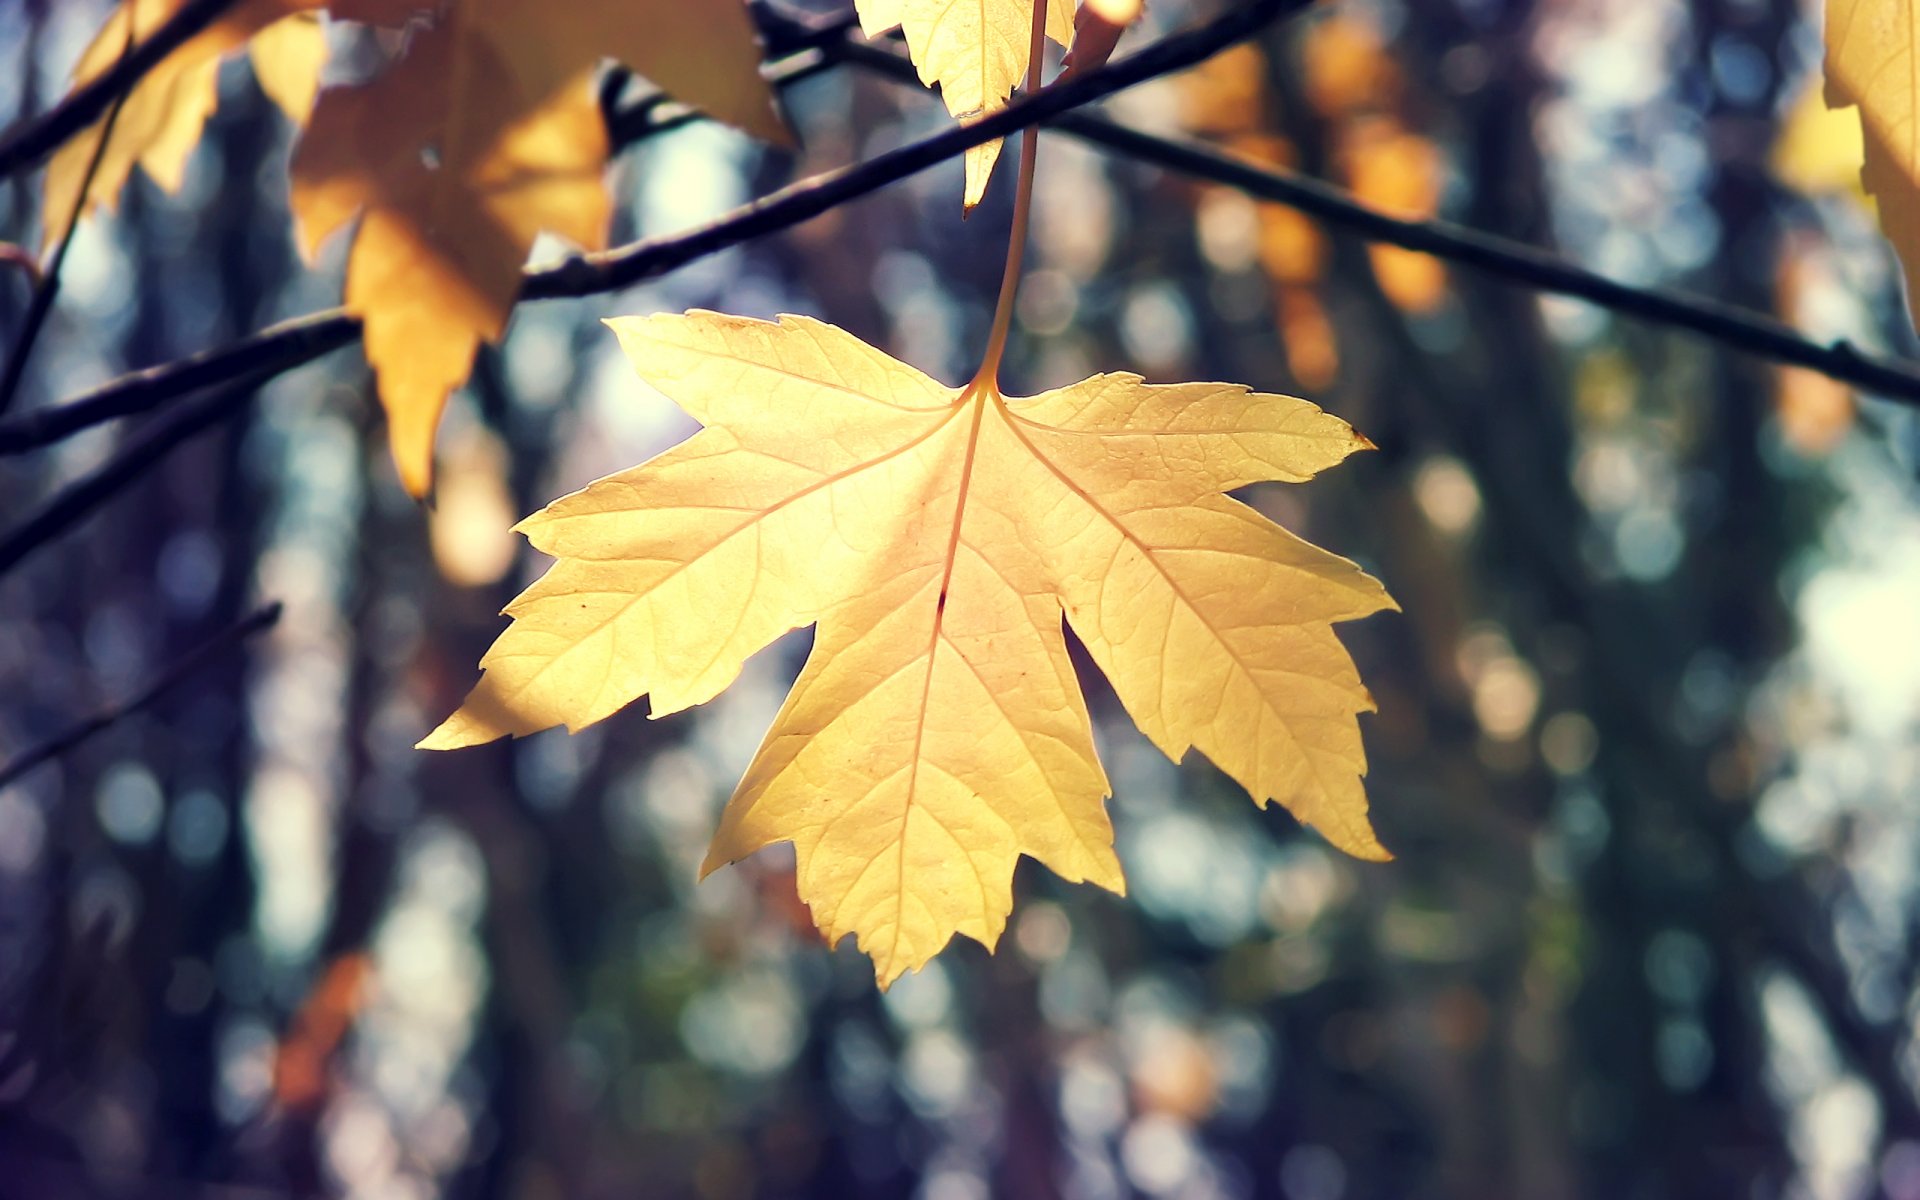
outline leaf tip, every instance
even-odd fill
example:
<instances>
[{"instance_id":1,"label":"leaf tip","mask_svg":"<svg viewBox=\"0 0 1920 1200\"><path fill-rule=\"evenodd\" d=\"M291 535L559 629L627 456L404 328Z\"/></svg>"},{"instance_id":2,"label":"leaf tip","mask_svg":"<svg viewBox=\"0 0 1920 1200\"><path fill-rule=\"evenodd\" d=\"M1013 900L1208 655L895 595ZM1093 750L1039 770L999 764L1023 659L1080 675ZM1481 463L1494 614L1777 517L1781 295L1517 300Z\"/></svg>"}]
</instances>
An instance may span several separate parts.
<instances>
[{"instance_id":1,"label":"leaf tip","mask_svg":"<svg viewBox=\"0 0 1920 1200\"><path fill-rule=\"evenodd\" d=\"M482 678L459 707L428 735L415 744L415 750L453 750L490 743L500 738L535 731L540 725L528 725L500 701L490 686L490 676L483 674Z\"/></svg>"},{"instance_id":2,"label":"leaf tip","mask_svg":"<svg viewBox=\"0 0 1920 1200\"><path fill-rule=\"evenodd\" d=\"M466 735L460 713L456 712L415 744L414 750L444 751L464 748L481 742Z\"/></svg>"},{"instance_id":3,"label":"leaf tip","mask_svg":"<svg viewBox=\"0 0 1920 1200\"><path fill-rule=\"evenodd\" d=\"M1382 845L1375 841L1370 846L1363 850L1348 851L1355 857L1369 862L1384 863L1394 861L1396 857Z\"/></svg>"},{"instance_id":4,"label":"leaf tip","mask_svg":"<svg viewBox=\"0 0 1920 1200\"><path fill-rule=\"evenodd\" d=\"M699 866L696 878L698 882L703 882L715 872L723 867L731 865L734 859L727 857L715 846L711 846Z\"/></svg>"},{"instance_id":5,"label":"leaf tip","mask_svg":"<svg viewBox=\"0 0 1920 1200\"><path fill-rule=\"evenodd\" d=\"M1355 858L1371 862L1391 862L1394 857L1380 841L1363 806L1359 811L1350 815L1336 815L1336 821L1323 824L1316 822L1312 826L1336 848Z\"/></svg>"}]
</instances>

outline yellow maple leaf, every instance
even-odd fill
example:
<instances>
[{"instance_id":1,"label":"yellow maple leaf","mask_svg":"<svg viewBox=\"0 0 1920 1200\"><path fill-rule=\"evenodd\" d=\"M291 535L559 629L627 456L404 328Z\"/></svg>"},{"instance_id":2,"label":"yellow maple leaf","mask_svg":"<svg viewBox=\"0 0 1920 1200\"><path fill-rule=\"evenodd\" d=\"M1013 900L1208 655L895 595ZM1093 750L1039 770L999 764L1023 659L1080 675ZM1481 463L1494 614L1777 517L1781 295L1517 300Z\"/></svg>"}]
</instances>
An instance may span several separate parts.
<instances>
[{"instance_id":1,"label":"yellow maple leaf","mask_svg":"<svg viewBox=\"0 0 1920 1200\"><path fill-rule=\"evenodd\" d=\"M1857 106L1864 143L1864 164L1860 178L1865 191L1876 200L1879 223L1902 261L1910 307L1920 292L1920 84L1915 81L1920 67L1920 13L1916 13L1914 0L1829 0L1826 14L1825 101L1831 110Z\"/></svg>"},{"instance_id":2,"label":"yellow maple leaf","mask_svg":"<svg viewBox=\"0 0 1920 1200\"><path fill-rule=\"evenodd\" d=\"M926 86L939 86L947 108L955 117L966 118L1001 109L1027 72L1034 19L1034 0L855 0L863 32L870 38L897 26L903 30L911 56ZM1002 145L998 139L970 148L964 156L965 178L963 205L969 211L981 201ZM1064 48L1073 38L1072 5L1056 0L1047 7L1047 35Z\"/></svg>"},{"instance_id":3,"label":"yellow maple leaf","mask_svg":"<svg viewBox=\"0 0 1920 1200\"><path fill-rule=\"evenodd\" d=\"M1028 853L1067 879L1124 887L1103 802L1109 791L1063 635L1064 615L1148 738L1175 759L1195 746L1263 803L1274 798L1351 854L1386 858L1367 821L1358 715L1374 705L1330 624L1394 607L1382 587L1352 563L1296 538L1224 493L1260 481L1302 481L1369 444L1343 422L1305 401L1220 383L1152 385L1131 374L1102 375L1028 399L1005 399L989 385L947 387L828 324L789 315L775 323L700 312L611 321L636 371L705 426L681 446L556 502L518 527L557 564L508 607L514 621L483 659L484 676L458 711L420 744L444 750L564 724L577 731L647 694L655 717L711 699L737 676L745 659L794 627L819 625L810 658L725 813L706 871L780 840L796 845L799 889L830 941L853 932L884 984L929 960L958 932L992 947L1006 922L1016 859Z\"/></svg>"},{"instance_id":4,"label":"yellow maple leaf","mask_svg":"<svg viewBox=\"0 0 1920 1200\"><path fill-rule=\"evenodd\" d=\"M417 497L430 489L434 432L449 394L466 379L477 345L502 335L527 254L540 232L554 233L588 249L603 246L612 206L602 176L610 145L589 80L602 57L617 57L692 104L770 140L786 140L768 89L758 74L759 50L744 8L733 0L554 5L548 0L463 0L414 37L400 63L365 86L326 90L294 157L292 203L303 251L311 256L330 234L360 216L348 264L344 303L364 321L366 349L389 420L390 441L403 484Z\"/></svg>"},{"instance_id":5,"label":"yellow maple leaf","mask_svg":"<svg viewBox=\"0 0 1920 1200\"><path fill-rule=\"evenodd\" d=\"M302 122L311 108L325 54L325 41L317 19L305 10L317 8L322 0L241 0L200 33L167 55L126 95L90 184L86 181L106 119L66 142L49 161L43 192L43 242L50 246L63 239L72 215L112 206L136 165L168 193L180 189L188 159L217 103L217 70L223 58L253 43L251 56L264 90L295 122ZM130 22L136 44L171 19L186 0L127 0L112 15L87 48L75 70L75 86L82 86L113 66L127 49Z\"/></svg>"}]
</instances>

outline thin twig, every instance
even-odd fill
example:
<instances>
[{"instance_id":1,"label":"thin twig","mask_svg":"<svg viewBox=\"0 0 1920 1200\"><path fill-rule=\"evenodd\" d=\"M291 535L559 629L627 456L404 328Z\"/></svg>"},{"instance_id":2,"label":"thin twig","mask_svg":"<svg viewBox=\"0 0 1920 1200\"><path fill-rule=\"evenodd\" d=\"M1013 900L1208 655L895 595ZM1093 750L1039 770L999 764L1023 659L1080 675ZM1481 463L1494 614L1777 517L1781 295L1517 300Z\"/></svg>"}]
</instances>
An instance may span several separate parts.
<instances>
[{"instance_id":1,"label":"thin twig","mask_svg":"<svg viewBox=\"0 0 1920 1200\"><path fill-rule=\"evenodd\" d=\"M184 442L241 409L275 371L269 371L205 395L124 448L99 467L64 487L36 513L0 536L0 575L10 570L39 547L49 543L141 476Z\"/></svg>"},{"instance_id":2,"label":"thin twig","mask_svg":"<svg viewBox=\"0 0 1920 1200\"><path fill-rule=\"evenodd\" d=\"M89 198L114 130L125 104L127 92L114 98L101 125L99 136L90 156L56 250L46 268L38 277L21 330L10 352L0 383L0 414L7 412L16 400L28 361L59 291L63 264L88 204ZM124 65L135 48L135 24L130 15L125 44L117 63Z\"/></svg>"},{"instance_id":3,"label":"thin twig","mask_svg":"<svg viewBox=\"0 0 1920 1200\"><path fill-rule=\"evenodd\" d=\"M577 297L626 287L742 241L791 226L988 142L1043 122L1144 81L1189 67L1248 37L1271 22L1307 10L1314 0L1250 0L1204 26L1166 37L1093 73L1057 84L1003 108L863 162L817 175L764 196L701 228L667 238L647 239L603 252L581 255L524 277L520 299Z\"/></svg>"},{"instance_id":4,"label":"thin twig","mask_svg":"<svg viewBox=\"0 0 1920 1200\"><path fill-rule=\"evenodd\" d=\"M124 375L86 395L61 404L42 407L0 423L0 456L24 454L118 417L145 412L195 392L259 370L266 377L285 372L354 342L360 334L360 322L338 307L278 323L223 348Z\"/></svg>"},{"instance_id":5,"label":"thin twig","mask_svg":"<svg viewBox=\"0 0 1920 1200\"><path fill-rule=\"evenodd\" d=\"M18 124L0 137L0 179L38 165L61 145L99 119L108 109L130 92L148 72L174 50L213 24L238 0L188 0L169 19L109 69L69 94L62 102L38 117Z\"/></svg>"},{"instance_id":6,"label":"thin twig","mask_svg":"<svg viewBox=\"0 0 1920 1200\"><path fill-rule=\"evenodd\" d=\"M1669 289L1622 284L1531 246L1442 221L1400 219L1367 207L1339 189L1301 173L1259 164L1197 142L1148 134L1091 113L1071 112L1050 120L1049 127L1138 160L1234 188L1250 196L1281 203L1365 238L1425 253L1537 290L1577 298L1629 317L1686 329L1757 357L1804 367L1900 404L1920 405L1920 363L1863 353L1844 341L1825 346L1758 312ZM829 56L905 83L919 84L913 66L899 55L867 44L844 42L826 48Z\"/></svg>"},{"instance_id":7,"label":"thin twig","mask_svg":"<svg viewBox=\"0 0 1920 1200\"><path fill-rule=\"evenodd\" d=\"M123 719L148 707L169 690L196 672L229 647L273 626L282 615L282 605L276 601L266 605L217 633L178 659L140 691L116 704L108 707L15 758L0 769L0 788L6 787L44 763L56 758Z\"/></svg>"},{"instance_id":8,"label":"thin twig","mask_svg":"<svg viewBox=\"0 0 1920 1200\"><path fill-rule=\"evenodd\" d=\"M1088 103L1143 80L1187 67L1250 35L1265 23L1309 8L1311 0L1255 0L1213 23L1163 40L1102 70L1020 101L975 123L958 126L859 164L815 175L743 206L714 221L678 234L644 239L605 253L575 258L553 268L524 274L521 299L576 297L616 290L663 274L737 244L783 230L960 154L972 146L1032 126L1075 105ZM299 366L358 339L361 322L340 308L277 324L231 346L119 378L83 397L0 424L0 455L21 454L112 418L153 409L187 393L260 370L270 373Z\"/></svg>"}]
</instances>

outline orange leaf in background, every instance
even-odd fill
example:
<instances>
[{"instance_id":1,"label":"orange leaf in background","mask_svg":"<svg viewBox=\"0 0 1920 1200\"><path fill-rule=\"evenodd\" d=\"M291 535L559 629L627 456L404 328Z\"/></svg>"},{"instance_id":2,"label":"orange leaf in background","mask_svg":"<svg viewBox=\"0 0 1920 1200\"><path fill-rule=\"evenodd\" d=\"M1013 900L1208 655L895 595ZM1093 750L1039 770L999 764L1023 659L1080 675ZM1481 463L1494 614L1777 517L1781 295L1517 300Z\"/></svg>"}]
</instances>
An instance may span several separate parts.
<instances>
[{"instance_id":1,"label":"orange leaf in background","mask_svg":"<svg viewBox=\"0 0 1920 1200\"><path fill-rule=\"evenodd\" d=\"M1857 404L1853 389L1847 384L1805 368L1780 364L1775 369L1775 409L1782 438L1795 452L1810 458L1824 457L1837 448L1856 425ZM1793 232L1783 242L1777 255L1774 284L1775 310L1791 323L1800 324L1820 308L1820 297L1846 285L1835 279L1831 248L1824 239L1804 230Z\"/></svg>"},{"instance_id":2,"label":"orange leaf in background","mask_svg":"<svg viewBox=\"0 0 1920 1200\"><path fill-rule=\"evenodd\" d=\"M1388 55L1382 35L1373 20L1348 9L1333 9L1307 27L1301 57L1304 70L1304 86L1310 105L1325 118L1338 118L1364 111L1391 109L1397 97L1399 82L1398 67Z\"/></svg>"},{"instance_id":3,"label":"orange leaf in background","mask_svg":"<svg viewBox=\"0 0 1920 1200\"><path fill-rule=\"evenodd\" d=\"M345 304L364 321L367 358L376 373L396 464L409 493L424 496L431 485L434 434L449 394L466 380L477 346L502 336L531 244L544 231L590 249L603 246L612 209L602 176L610 147L590 78L603 56L616 56L688 102L773 141L786 138L758 69L759 50L744 8L733 1L557 5L538 0L491 0L455 5L435 25L415 35L402 60L365 86L327 89L293 159L293 204L302 250L311 256L328 236L359 217L347 268Z\"/></svg>"},{"instance_id":4,"label":"orange leaf in background","mask_svg":"<svg viewBox=\"0 0 1920 1200\"><path fill-rule=\"evenodd\" d=\"M320 1106L327 1097L327 1067L362 1008L373 969L367 954L350 952L335 959L315 983L278 1046L274 1060L273 1095L283 1110L309 1112Z\"/></svg>"},{"instance_id":5,"label":"orange leaf in background","mask_svg":"<svg viewBox=\"0 0 1920 1200\"><path fill-rule=\"evenodd\" d=\"M1265 77L1266 59L1260 48L1250 43L1239 43L1209 58L1177 77L1181 122L1192 133L1209 136L1241 135L1265 126L1270 116Z\"/></svg>"},{"instance_id":6,"label":"orange leaf in background","mask_svg":"<svg viewBox=\"0 0 1920 1200\"><path fill-rule=\"evenodd\" d=\"M126 96L90 185L87 177L106 118L61 145L48 164L42 199L43 245L51 246L64 238L70 217L112 206L137 165L166 192L179 191L188 159L217 103L217 71L223 58L252 44L254 67L264 90L296 123L304 121L311 108L326 50L319 21L309 10L319 7L322 0L241 0L206 29L167 55ZM186 0L130 0L117 9L86 49L75 71L75 87L85 84L113 66L127 49L130 22L136 43L170 20Z\"/></svg>"},{"instance_id":7,"label":"orange leaf in background","mask_svg":"<svg viewBox=\"0 0 1920 1200\"><path fill-rule=\"evenodd\" d=\"M1386 858L1368 822L1357 714L1374 705L1331 625L1394 606L1378 582L1347 561L1294 537L1225 493L1262 480L1301 482L1370 444L1343 422L1302 400L1216 383L1151 385L1130 374L1101 375L1030 399L1006 399L990 386L946 387L832 326L791 315L775 323L697 312L612 322L636 371L706 426L677 448L556 502L519 526L556 564L508 607L514 622L482 660L484 675L462 706L420 745L445 750L562 725L578 730L647 695L656 717L709 700L731 683L746 659L792 628L819 625L809 660L727 809L705 864L708 871L779 841L795 843L799 890L830 942L852 932L884 983L925 963L959 933L992 947L1007 921L1016 859L1028 853L1067 879L1123 887L1103 799L1110 793L1061 625L1069 622L1142 731L1174 759L1197 747L1262 803L1274 798L1354 855Z\"/></svg>"},{"instance_id":8,"label":"orange leaf in background","mask_svg":"<svg viewBox=\"0 0 1920 1200\"><path fill-rule=\"evenodd\" d=\"M1305 387L1315 391L1331 386L1338 374L1339 364L1338 340L1331 322L1317 294L1310 288L1290 287L1282 290L1278 298L1277 322L1290 372Z\"/></svg>"},{"instance_id":9,"label":"orange leaf in background","mask_svg":"<svg viewBox=\"0 0 1920 1200\"><path fill-rule=\"evenodd\" d=\"M1324 272L1326 255L1326 240L1319 227L1309 218L1295 210L1275 205L1263 205L1259 210L1259 259L1270 278L1280 286L1308 286L1319 282Z\"/></svg>"},{"instance_id":10,"label":"orange leaf in background","mask_svg":"<svg viewBox=\"0 0 1920 1200\"><path fill-rule=\"evenodd\" d=\"M1438 211L1444 167L1438 148L1428 139L1400 128L1396 122L1382 118L1353 123L1341 148L1341 160L1351 191L1363 203L1396 216L1419 220L1431 219ZM1446 296L1447 271L1440 259L1391 245L1372 244L1367 248L1383 291L1403 311L1426 313L1438 308Z\"/></svg>"},{"instance_id":11,"label":"orange leaf in background","mask_svg":"<svg viewBox=\"0 0 1920 1200\"><path fill-rule=\"evenodd\" d=\"M1856 400L1851 387L1826 375L1801 367L1782 365L1775 367L1776 386L1775 407L1783 440L1798 453L1809 458L1821 458L1833 452L1853 429L1857 414Z\"/></svg>"}]
</instances>

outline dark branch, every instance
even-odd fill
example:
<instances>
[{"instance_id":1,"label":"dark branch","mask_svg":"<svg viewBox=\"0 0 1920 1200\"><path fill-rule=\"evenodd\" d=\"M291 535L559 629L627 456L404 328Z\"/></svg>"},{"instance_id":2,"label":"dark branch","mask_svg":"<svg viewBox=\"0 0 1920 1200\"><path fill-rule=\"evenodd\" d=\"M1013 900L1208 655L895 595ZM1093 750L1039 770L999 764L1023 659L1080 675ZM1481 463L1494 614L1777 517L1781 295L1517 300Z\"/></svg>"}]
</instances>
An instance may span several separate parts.
<instances>
[{"instance_id":1,"label":"dark branch","mask_svg":"<svg viewBox=\"0 0 1920 1200\"><path fill-rule=\"evenodd\" d=\"M552 268L526 275L521 299L576 297L630 286L737 243L794 225L960 154L971 147L1022 130L1146 80L1189 67L1246 38L1270 22L1309 8L1313 0L1251 0L1205 26L1167 37L1096 72L1049 87L1006 108L858 164L814 176L767 195L706 226L667 238L648 239L601 253L575 257ZM825 51L836 54L837 43L828 42Z\"/></svg>"},{"instance_id":2,"label":"dark branch","mask_svg":"<svg viewBox=\"0 0 1920 1200\"><path fill-rule=\"evenodd\" d=\"M237 0L187 0L173 16L123 57L113 67L77 89L42 116L15 126L0 138L0 179L39 164L69 139L99 119L167 55L212 25Z\"/></svg>"},{"instance_id":3,"label":"dark branch","mask_svg":"<svg viewBox=\"0 0 1920 1200\"><path fill-rule=\"evenodd\" d=\"M138 693L97 713L49 740L23 753L0 769L0 788L11 784L37 767L64 754L76 746L125 718L148 707L169 690L202 668L233 645L273 626L281 617L282 605L273 601L211 637L176 661Z\"/></svg>"},{"instance_id":4,"label":"dark branch","mask_svg":"<svg viewBox=\"0 0 1920 1200\"><path fill-rule=\"evenodd\" d=\"M226 347L125 375L78 399L28 412L0 424L0 456L27 453L114 418L145 412L192 393L258 371L266 378L299 366L358 339L361 323L341 309L330 309L273 325Z\"/></svg>"},{"instance_id":5,"label":"dark branch","mask_svg":"<svg viewBox=\"0 0 1920 1200\"><path fill-rule=\"evenodd\" d=\"M0 575L12 569L37 548L52 541L141 476L181 444L239 410L250 400L258 388L282 368L275 367L231 386L216 391L196 401L113 456L106 463L64 487L38 511L0 537Z\"/></svg>"},{"instance_id":6,"label":"dark branch","mask_svg":"<svg viewBox=\"0 0 1920 1200\"><path fill-rule=\"evenodd\" d=\"M578 297L633 285L740 243L780 231L964 152L967 148L1026 127L1149 78L1189 66L1250 35L1268 21L1309 8L1311 0L1255 0L1211 24L1163 40L1101 70L1019 102L976 123L959 126L865 162L810 177L746 205L706 225L679 234L650 238L601 254L581 257L523 276L522 299ZM359 320L337 308L273 326L229 347L122 377L88 395L0 424L0 455L22 454L109 419L152 409L187 393L252 373L288 370L357 340Z\"/></svg>"},{"instance_id":7,"label":"dark branch","mask_svg":"<svg viewBox=\"0 0 1920 1200\"><path fill-rule=\"evenodd\" d=\"M1746 353L1809 369L1906 405L1920 405L1920 364L1862 353L1846 342L1822 346L1779 322L1750 310L1667 289L1637 287L1619 283L1527 245L1438 220L1403 220L1364 206L1339 189L1299 173L1257 164L1196 142L1145 134L1089 112L1071 112L1051 120L1049 127L1144 162L1228 186L1249 195L1287 205L1364 238L1422 252L1539 290L1580 299L1623 315L1692 331ZM872 46L847 42L830 46L828 55L917 87L915 68L899 55Z\"/></svg>"}]
</instances>

